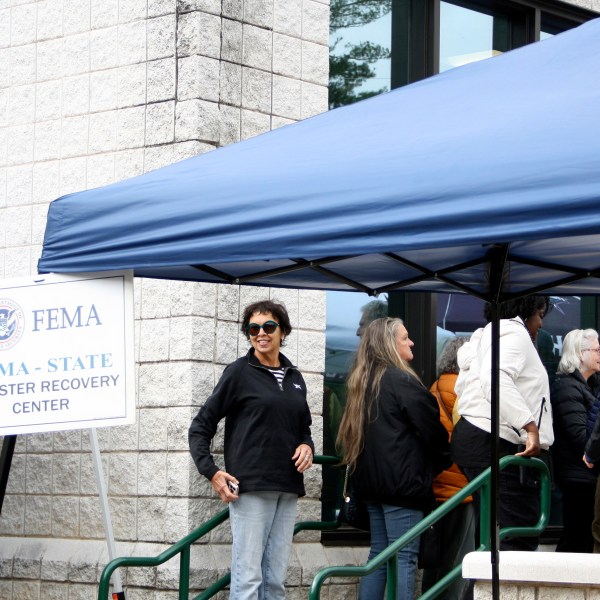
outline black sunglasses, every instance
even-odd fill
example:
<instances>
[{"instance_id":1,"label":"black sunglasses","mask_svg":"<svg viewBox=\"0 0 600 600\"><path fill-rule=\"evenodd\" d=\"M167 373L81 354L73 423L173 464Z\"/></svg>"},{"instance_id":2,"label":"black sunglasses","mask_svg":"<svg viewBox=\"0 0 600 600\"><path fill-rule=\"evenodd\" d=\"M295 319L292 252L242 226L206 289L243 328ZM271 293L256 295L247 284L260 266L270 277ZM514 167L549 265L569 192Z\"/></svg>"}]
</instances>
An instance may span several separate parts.
<instances>
[{"instance_id":1,"label":"black sunglasses","mask_svg":"<svg viewBox=\"0 0 600 600\"><path fill-rule=\"evenodd\" d=\"M254 323L249 323L246 328L246 332L251 336L257 336L262 328L265 334L270 334L274 333L279 325L276 321L269 320L261 325Z\"/></svg>"}]
</instances>

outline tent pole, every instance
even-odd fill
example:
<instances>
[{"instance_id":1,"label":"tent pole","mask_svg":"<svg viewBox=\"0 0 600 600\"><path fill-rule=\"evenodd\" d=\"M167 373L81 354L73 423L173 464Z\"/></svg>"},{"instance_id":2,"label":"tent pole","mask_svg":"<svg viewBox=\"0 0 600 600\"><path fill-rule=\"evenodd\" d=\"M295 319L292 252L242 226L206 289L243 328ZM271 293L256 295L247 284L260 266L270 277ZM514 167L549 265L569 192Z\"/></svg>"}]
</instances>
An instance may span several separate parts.
<instances>
[{"instance_id":1,"label":"tent pole","mask_svg":"<svg viewBox=\"0 0 600 600\"><path fill-rule=\"evenodd\" d=\"M499 403L500 399L499 378L500 346L499 308L508 251L508 245L504 244L493 247L489 253L490 261L489 281L490 286L491 330L491 441L490 454L491 476L490 511L489 510L491 543L492 593L493 600L499 600L500 596L499 581L499 532L498 511L500 495L499 484Z\"/></svg>"}]
</instances>

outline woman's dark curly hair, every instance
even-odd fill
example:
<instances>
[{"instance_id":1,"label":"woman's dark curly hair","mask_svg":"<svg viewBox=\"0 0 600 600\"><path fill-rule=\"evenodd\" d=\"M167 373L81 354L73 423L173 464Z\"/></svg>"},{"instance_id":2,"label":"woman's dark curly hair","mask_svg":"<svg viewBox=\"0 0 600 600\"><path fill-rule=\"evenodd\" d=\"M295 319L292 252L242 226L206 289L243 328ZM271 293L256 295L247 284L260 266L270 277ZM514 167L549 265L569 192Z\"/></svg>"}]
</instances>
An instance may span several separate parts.
<instances>
[{"instance_id":1,"label":"woman's dark curly hair","mask_svg":"<svg viewBox=\"0 0 600 600\"><path fill-rule=\"evenodd\" d=\"M262 300L248 305L244 310L242 319L241 330L248 340L250 336L247 331L252 315L256 313L263 314L271 313L278 323L284 338L291 334L292 328L286 308L281 304L268 300Z\"/></svg>"},{"instance_id":2,"label":"woman's dark curly hair","mask_svg":"<svg viewBox=\"0 0 600 600\"><path fill-rule=\"evenodd\" d=\"M536 295L531 295L501 303L499 306L499 319L510 319L518 316L524 321L535 314L540 309L544 309L543 318L549 313L553 307L548 296ZM491 306L489 303L484 306L484 314L487 321L491 321Z\"/></svg>"}]
</instances>

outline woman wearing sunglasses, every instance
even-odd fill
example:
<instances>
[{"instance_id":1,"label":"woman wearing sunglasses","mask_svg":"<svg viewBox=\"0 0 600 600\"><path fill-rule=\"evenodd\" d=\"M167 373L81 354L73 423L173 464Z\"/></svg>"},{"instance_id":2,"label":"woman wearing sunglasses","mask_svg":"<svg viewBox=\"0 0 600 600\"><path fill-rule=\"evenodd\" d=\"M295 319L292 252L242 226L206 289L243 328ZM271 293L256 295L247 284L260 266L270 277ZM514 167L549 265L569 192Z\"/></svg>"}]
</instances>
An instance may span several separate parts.
<instances>
[{"instance_id":1,"label":"woman wearing sunglasses","mask_svg":"<svg viewBox=\"0 0 600 600\"><path fill-rule=\"evenodd\" d=\"M306 398L306 385L300 372L279 350L292 330L288 314L283 305L266 300L251 304L244 309L241 329L252 345L247 354L226 367L221 379L192 422L189 432L190 450L199 472L210 480L215 491L224 502L230 503L230 524L233 538L230 595L231 600L262 599L277 600L285 598L284 585L292 542L298 497L305 494L303 474L312 464L314 448L310 430L311 417ZM224 417L225 421L224 452L225 469L216 465L210 449L218 424Z\"/></svg>"}]
</instances>

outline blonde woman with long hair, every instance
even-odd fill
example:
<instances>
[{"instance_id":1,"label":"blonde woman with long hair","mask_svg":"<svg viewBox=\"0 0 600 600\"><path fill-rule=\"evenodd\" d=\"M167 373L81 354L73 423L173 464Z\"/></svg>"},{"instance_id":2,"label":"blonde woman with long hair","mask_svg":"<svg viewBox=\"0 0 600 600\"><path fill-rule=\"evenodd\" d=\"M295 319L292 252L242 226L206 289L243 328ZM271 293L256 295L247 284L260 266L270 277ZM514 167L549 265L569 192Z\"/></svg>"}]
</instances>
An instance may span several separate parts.
<instances>
[{"instance_id":1,"label":"blonde woman with long hair","mask_svg":"<svg viewBox=\"0 0 600 600\"><path fill-rule=\"evenodd\" d=\"M369 560L419 522L434 503L432 484L435 475L451 464L447 431L441 424L438 404L409 365L413 357L412 344L401 318L382 318L374 321L364 330L347 382L348 392L345 410L340 425L337 441L344 463L350 466L354 485L361 497L367 502L371 525L371 545ZM420 540L416 539L398 553L397 599L412 600L415 576ZM383 600L386 582L386 565L360 580L359 600Z\"/></svg>"}]
</instances>

